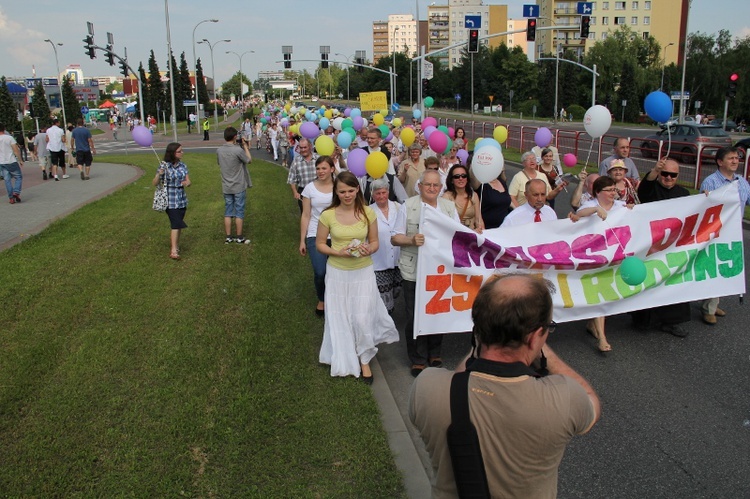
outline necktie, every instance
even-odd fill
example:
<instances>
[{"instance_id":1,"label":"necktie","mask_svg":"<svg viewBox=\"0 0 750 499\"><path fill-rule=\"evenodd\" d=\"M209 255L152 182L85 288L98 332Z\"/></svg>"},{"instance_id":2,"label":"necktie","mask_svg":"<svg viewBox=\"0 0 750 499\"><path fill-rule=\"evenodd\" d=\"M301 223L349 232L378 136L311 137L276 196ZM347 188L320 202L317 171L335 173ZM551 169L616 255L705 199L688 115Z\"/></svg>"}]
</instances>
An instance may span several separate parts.
<instances>
[{"instance_id":1,"label":"necktie","mask_svg":"<svg viewBox=\"0 0 750 499\"><path fill-rule=\"evenodd\" d=\"M534 220L535 224L536 222L540 222L542 221L541 216L541 212L540 210L536 210L535 213Z\"/></svg>"}]
</instances>

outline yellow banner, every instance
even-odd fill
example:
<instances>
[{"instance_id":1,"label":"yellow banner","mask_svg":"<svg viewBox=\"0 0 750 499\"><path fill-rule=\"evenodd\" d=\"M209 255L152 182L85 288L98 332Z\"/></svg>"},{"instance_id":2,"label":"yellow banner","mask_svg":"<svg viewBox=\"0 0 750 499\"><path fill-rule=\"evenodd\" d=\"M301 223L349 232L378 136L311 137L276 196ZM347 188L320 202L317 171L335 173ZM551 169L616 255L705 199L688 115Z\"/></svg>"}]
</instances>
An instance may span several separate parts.
<instances>
[{"instance_id":1,"label":"yellow banner","mask_svg":"<svg viewBox=\"0 0 750 499\"><path fill-rule=\"evenodd\" d=\"M374 92L359 93L360 101L360 107L362 111L372 111L370 110L379 111L388 108L387 101L386 91L378 91Z\"/></svg>"}]
</instances>

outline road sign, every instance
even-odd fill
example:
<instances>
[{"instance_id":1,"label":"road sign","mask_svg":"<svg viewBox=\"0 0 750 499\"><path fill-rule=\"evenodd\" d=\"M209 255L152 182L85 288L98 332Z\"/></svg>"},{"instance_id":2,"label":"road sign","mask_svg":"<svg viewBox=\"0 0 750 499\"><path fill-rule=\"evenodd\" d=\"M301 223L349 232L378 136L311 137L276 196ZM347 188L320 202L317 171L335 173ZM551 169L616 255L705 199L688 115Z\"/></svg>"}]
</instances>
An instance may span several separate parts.
<instances>
[{"instance_id":1,"label":"road sign","mask_svg":"<svg viewBox=\"0 0 750 499\"><path fill-rule=\"evenodd\" d=\"M183 100L183 105L184 107L195 106L196 104L196 100Z\"/></svg>"},{"instance_id":2,"label":"road sign","mask_svg":"<svg viewBox=\"0 0 750 499\"><path fill-rule=\"evenodd\" d=\"M454 95L456 96L454 97L456 101L460 101L461 99L461 95L462 94L458 93Z\"/></svg>"},{"instance_id":3,"label":"road sign","mask_svg":"<svg viewBox=\"0 0 750 499\"><path fill-rule=\"evenodd\" d=\"M434 74L434 67L432 63L428 61L424 61L423 64L423 69L422 78L425 79L429 80L433 78Z\"/></svg>"},{"instance_id":4,"label":"road sign","mask_svg":"<svg viewBox=\"0 0 750 499\"><path fill-rule=\"evenodd\" d=\"M88 114L89 112L89 108L86 106L82 106L81 109L81 113L84 114Z\"/></svg>"},{"instance_id":5,"label":"road sign","mask_svg":"<svg viewBox=\"0 0 750 499\"><path fill-rule=\"evenodd\" d=\"M465 28L481 28L481 15L466 15L464 24Z\"/></svg>"},{"instance_id":6,"label":"road sign","mask_svg":"<svg viewBox=\"0 0 750 499\"><path fill-rule=\"evenodd\" d=\"M678 91L672 91L671 94L671 100L680 100L680 92ZM683 100L689 100L690 96L690 92L686 91L682 97Z\"/></svg>"},{"instance_id":7,"label":"road sign","mask_svg":"<svg viewBox=\"0 0 750 499\"><path fill-rule=\"evenodd\" d=\"M529 5L523 5L523 18L538 18L540 14L540 6L531 4Z\"/></svg>"},{"instance_id":8,"label":"road sign","mask_svg":"<svg viewBox=\"0 0 750 499\"><path fill-rule=\"evenodd\" d=\"M593 2L578 2L577 5L577 12L579 15L583 15L588 16L592 14L593 6Z\"/></svg>"}]
</instances>

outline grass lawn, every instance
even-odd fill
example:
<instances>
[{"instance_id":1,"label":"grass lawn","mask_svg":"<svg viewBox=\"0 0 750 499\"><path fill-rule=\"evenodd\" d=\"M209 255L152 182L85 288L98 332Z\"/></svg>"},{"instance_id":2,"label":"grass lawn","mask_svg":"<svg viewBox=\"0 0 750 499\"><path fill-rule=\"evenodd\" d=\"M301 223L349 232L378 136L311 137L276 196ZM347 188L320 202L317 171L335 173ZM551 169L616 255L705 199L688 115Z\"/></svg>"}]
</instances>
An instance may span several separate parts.
<instances>
[{"instance_id":1,"label":"grass lawn","mask_svg":"<svg viewBox=\"0 0 750 499\"><path fill-rule=\"evenodd\" d=\"M170 261L167 217L150 209L153 190L150 183L156 164L152 155L99 156L99 161L135 163L150 172L137 182L52 224L47 230L0 254L4 285L0 291L0 436L0 491L7 497L133 496L146 497L401 497L405 495L369 387L353 379L330 378L328 367L317 364L323 323L313 315L315 300L310 263L298 254L298 210L285 183L285 170L259 160L250 167L255 187L249 191L248 231L253 245L223 245L223 196L213 154L185 154L192 181L180 262Z\"/></svg>"}]
</instances>

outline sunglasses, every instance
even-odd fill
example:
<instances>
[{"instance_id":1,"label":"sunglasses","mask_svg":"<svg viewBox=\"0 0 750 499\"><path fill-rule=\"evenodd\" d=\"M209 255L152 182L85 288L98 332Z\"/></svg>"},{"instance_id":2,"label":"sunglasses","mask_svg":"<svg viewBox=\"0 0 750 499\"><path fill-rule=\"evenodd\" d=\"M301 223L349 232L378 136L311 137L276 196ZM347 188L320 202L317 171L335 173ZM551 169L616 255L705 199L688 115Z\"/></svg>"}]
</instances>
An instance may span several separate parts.
<instances>
[{"instance_id":1,"label":"sunglasses","mask_svg":"<svg viewBox=\"0 0 750 499\"><path fill-rule=\"evenodd\" d=\"M674 179L676 179L678 175L678 173L676 172L672 172L662 171L661 170L660 175L665 178L670 177Z\"/></svg>"},{"instance_id":2,"label":"sunglasses","mask_svg":"<svg viewBox=\"0 0 750 499\"><path fill-rule=\"evenodd\" d=\"M451 178L456 179L464 179L468 178L468 175L466 174L455 174L451 176L453 177Z\"/></svg>"}]
</instances>

